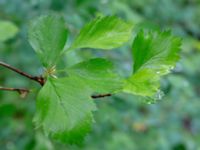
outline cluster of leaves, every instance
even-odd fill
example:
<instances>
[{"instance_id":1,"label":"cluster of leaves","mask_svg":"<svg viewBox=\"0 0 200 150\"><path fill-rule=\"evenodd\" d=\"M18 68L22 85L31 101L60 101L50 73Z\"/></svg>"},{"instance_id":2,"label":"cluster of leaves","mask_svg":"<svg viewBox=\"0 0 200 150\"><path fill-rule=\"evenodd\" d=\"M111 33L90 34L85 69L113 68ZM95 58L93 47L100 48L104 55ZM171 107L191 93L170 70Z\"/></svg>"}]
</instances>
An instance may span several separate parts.
<instances>
[{"instance_id":1,"label":"cluster of leaves","mask_svg":"<svg viewBox=\"0 0 200 150\"><path fill-rule=\"evenodd\" d=\"M98 17L83 27L80 32L70 46L66 49L66 43L68 35L68 31L64 20L60 15L54 14L50 14L41 16L30 23L29 32L29 41L31 45L36 52L42 63L45 68L45 73L46 83L39 92L36 104L37 108L34 120L38 129L42 127L46 135L65 143L80 143L89 131L94 120L91 112L96 110L95 104L91 97L93 94L103 94L107 93L114 94L120 92L124 92L142 96L154 98L159 91L159 83L160 77L168 73L174 67L177 60L181 42L179 38L172 36L169 31L159 32L161 31L151 32L139 32L135 38L132 45L133 63L133 72L131 76L127 78L121 76L116 73L113 64L108 60L101 58L93 58L64 69L67 75L63 77L57 73L61 72L56 69L56 65L62 55L67 51L72 51L76 49L87 48L95 49L110 50L121 46L130 40L132 33L133 25L129 24L114 16Z\"/></svg>"}]
</instances>

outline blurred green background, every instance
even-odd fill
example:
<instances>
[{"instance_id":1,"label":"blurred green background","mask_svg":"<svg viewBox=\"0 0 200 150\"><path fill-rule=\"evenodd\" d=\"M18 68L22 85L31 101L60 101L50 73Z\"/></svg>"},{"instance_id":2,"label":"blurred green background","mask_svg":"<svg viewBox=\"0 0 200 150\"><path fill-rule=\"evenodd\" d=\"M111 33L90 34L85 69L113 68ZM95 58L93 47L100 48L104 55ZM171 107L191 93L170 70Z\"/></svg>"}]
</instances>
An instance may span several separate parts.
<instances>
[{"instance_id":1,"label":"blurred green background","mask_svg":"<svg viewBox=\"0 0 200 150\"><path fill-rule=\"evenodd\" d=\"M174 34L182 37L183 41L181 59L171 74L164 77L161 82L165 96L155 104L148 104L143 101L141 97L132 96L125 94L119 94L110 98L106 98L96 101L98 107L98 111L94 113L96 121L90 134L86 137L85 142L81 147L60 144L45 137L41 131L35 130L32 120L35 110L35 98L39 85L20 76L4 68L0 67L0 86L15 87L31 87L32 91L27 97L23 99L15 92L6 92L0 91L0 150L101 150L200 150L200 49L200 0L0 0L0 21L9 21L15 24L18 28L18 32L14 38L0 42L0 60L6 62L31 74L36 75L40 74L42 69L41 65L34 52L28 43L27 36L27 29L29 21L40 15L51 11L55 11L62 14L65 18L70 35L68 43L70 43L81 27L96 16L101 15L116 15L126 20L135 24L133 36L141 29L148 30L156 30L158 27L164 29L171 29ZM118 49L111 51L89 50L90 49L79 50L63 57L61 65L71 65L85 59L93 57L104 57L113 61L119 73L125 76L129 75L132 62L130 55L130 51L131 40L128 46L124 46ZM3 33L8 35L11 29L6 28Z\"/></svg>"}]
</instances>

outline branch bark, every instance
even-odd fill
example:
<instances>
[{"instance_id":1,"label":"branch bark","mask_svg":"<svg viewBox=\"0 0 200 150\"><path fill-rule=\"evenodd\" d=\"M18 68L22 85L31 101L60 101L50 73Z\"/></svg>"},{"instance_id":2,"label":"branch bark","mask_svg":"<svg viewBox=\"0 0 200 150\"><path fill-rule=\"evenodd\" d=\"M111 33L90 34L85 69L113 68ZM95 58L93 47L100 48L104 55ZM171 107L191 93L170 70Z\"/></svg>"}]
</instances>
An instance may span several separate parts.
<instances>
[{"instance_id":1,"label":"branch bark","mask_svg":"<svg viewBox=\"0 0 200 150\"><path fill-rule=\"evenodd\" d=\"M11 70L29 79L37 82L42 86L44 85L45 81L45 79L41 76L33 76L26 73L14 67L13 67L8 64L4 63L5 62L0 61L0 66L2 66Z\"/></svg>"},{"instance_id":2,"label":"branch bark","mask_svg":"<svg viewBox=\"0 0 200 150\"><path fill-rule=\"evenodd\" d=\"M6 87L0 87L0 91L11 91L18 92L21 96L22 97L24 98L30 91L30 90L23 88L12 88L8 87L10 88ZM91 98L95 99L107 97L112 96L111 94L100 94L98 95L92 95Z\"/></svg>"},{"instance_id":3,"label":"branch bark","mask_svg":"<svg viewBox=\"0 0 200 150\"><path fill-rule=\"evenodd\" d=\"M105 94L94 95L90 96L94 99L99 98L109 97L113 95L109 93Z\"/></svg>"},{"instance_id":4,"label":"branch bark","mask_svg":"<svg viewBox=\"0 0 200 150\"><path fill-rule=\"evenodd\" d=\"M0 90L7 91L12 91L17 92L21 95L20 96L24 98L30 91L30 90L23 88L12 88L8 87L10 88L6 87L0 87Z\"/></svg>"},{"instance_id":5,"label":"branch bark","mask_svg":"<svg viewBox=\"0 0 200 150\"><path fill-rule=\"evenodd\" d=\"M42 86L45 84L45 79L41 76L33 76L26 73L12 66L11 66L8 64L1 61L0 62L0 66L2 66L11 70L29 79L37 82ZM0 87L0 90L11 91L17 91L20 95L24 93L28 94L30 91L30 90L22 88L12 88ZM93 95L90 97L94 99L101 98L112 96L112 94L108 93L106 94Z\"/></svg>"}]
</instances>

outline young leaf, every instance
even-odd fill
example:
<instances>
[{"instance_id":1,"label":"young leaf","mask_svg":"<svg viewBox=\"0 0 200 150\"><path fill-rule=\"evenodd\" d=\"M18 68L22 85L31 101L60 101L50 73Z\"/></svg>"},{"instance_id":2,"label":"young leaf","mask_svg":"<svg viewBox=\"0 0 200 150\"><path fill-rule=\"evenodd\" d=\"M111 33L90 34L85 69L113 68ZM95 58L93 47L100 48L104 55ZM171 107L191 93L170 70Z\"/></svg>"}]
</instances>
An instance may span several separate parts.
<instances>
[{"instance_id":1,"label":"young leaf","mask_svg":"<svg viewBox=\"0 0 200 150\"><path fill-rule=\"evenodd\" d=\"M130 93L137 95L144 96L154 96L154 95L159 89L159 77L150 69L144 69L138 72L139 73L134 74L126 80L126 83L124 89L125 92Z\"/></svg>"},{"instance_id":2,"label":"young leaf","mask_svg":"<svg viewBox=\"0 0 200 150\"><path fill-rule=\"evenodd\" d=\"M0 21L0 42L3 42L11 38L12 38L17 34L18 30L17 26L15 26L12 22L6 21Z\"/></svg>"},{"instance_id":3,"label":"young leaf","mask_svg":"<svg viewBox=\"0 0 200 150\"><path fill-rule=\"evenodd\" d=\"M135 39L132 46L133 57L134 61L133 70L134 71L132 76L127 79L124 89L125 92L136 94L144 96L150 96L152 97L158 91L159 87L159 81L160 77L168 73L175 66L176 62L179 58L178 52L180 51L181 40L179 38L172 36L170 32L166 31L164 32L150 32L146 34L142 32L139 33Z\"/></svg>"},{"instance_id":4,"label":"young leaf","mask_svg":"<svg viewBox=\"0 0 200 150\"><path fill-rule=\"evenodd\" d=\"M55 14L52 14L48 15L44 15L31 22L29 28L29 34L28 32L29 37L29 41L31 45L38 55L41 60L41 61L45 67L53 67L61 54L66 42L67 38L67 31L65 25L64 19L60 16Z\"/></svg>"},{"instance_id":5,"label":"young leaf","mask_svg":"<svg viewBox=\"0 0 200 150\"><path fill-rule=\"evenodd\" d=\"M91 59L77 64L68 69L68 71L69 75L74 76L79 76L85 83L87 85L91 88L94 93L112 93L117 91L121 89L123 84L123 80L115 73L114 72L114 68L112 63L107 60L100 58L94 58L96 59Z\"/></svg>"},{"instance_id":6,"label":"young leaf","mask_svg":"<svg viewBox=\"0 0 200 150\"><path fill-rule=\"evenodd\" d=\"M53 138L54 138L62 142L75 143L80 143L83 139L87 132L90 130L91 124L93 120L92 113L96 108L94 103L90 96L91 96L91 92L82 80L77 77L68 77L64 78L57 79L49 78L44 86L39 93L37 97L37 109L34 121L37 127L42 126L46 134Z\"/></svg>"},{"instance_id":7,"label":"young leaf","mask_svg":"<svg viewBox=\"0 0 200 150\"><path fill-rule=\"evenodd\" d=\"M72 45L70 49L85 48L92 48L107 49L105 50L116 48L121 46L126 42L128 41L131 35L132 25L125 22L118 18L114 16L109 16L101 18L99 17L92 21L88 24L84 26L81 30L79 34Z\"/></svg>"}]
</instances>

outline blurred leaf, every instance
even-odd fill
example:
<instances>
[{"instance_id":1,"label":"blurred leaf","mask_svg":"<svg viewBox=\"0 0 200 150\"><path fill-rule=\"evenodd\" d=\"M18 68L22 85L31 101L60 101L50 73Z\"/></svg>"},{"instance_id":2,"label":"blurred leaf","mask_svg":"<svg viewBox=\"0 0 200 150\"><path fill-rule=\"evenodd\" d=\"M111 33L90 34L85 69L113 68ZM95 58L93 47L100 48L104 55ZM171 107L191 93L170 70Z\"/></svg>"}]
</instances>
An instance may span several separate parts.
<instances>
[{"instance_id":1,"label":"blurred leaf","mask_svg":"<svg viewBox=\"0 0 200 150\"><path fill-rule=\"evenodd\" d=\"M115 72L114 74L114 69L113 65L110 61L100 58L94 58L96 59L91 59L77 64L73 66L67 70L70 75L73 76L75 75L80 77L84 81L87 86L88 84L93 91L93 92L100 93L112 93L117 91L121 89L123 84L122 78L120 78Z\"/></svg>"},{"instance_id":2,"label":"blurred leaf","mask_svg":"<svg viewBox=\"0 0 200 150\"><path fill-rule=\"evenodd\" d=\"M70 49L83 48L96 48L109 50L110 49L116 48L121 46L126 42L128 41L131 35L132 27L132 25L123 21L120 19L114 16L108 16L106 17L99 17L92 21L88 24L84 26L81 30L79 34L73 43Z\"/></svg>"},{"instance_id":3,"label":"blurred leaf","mask_svg":"<svg viewBox=\"0 0 200 150\"><path fill-rule=\"evenodd\" d=\"M14 37L18 32L18 27L14 24L12 22L0 20L0 42L3 42Z\"/></svg>"},{"instance_id":4,"label":"blurred leaf","mask_svg":"<svg viewBox=\"0 0 200 150\"><path fill-rule=\"evenodd\" d=\"M145 123L141 122L134 122L132 125L133 130L135 130L137 132L143 132L147 131L148 127Z\"/></svg>"},{"instance_id":5,"label":"blurred leaf","mask_svg":"<svg viewBox=\"0 0 200 150\"><path fill-rule=\"evenodd\" d=\"M124 133L125 132L121 132L117 131L115 133L114 131L112 135L110 135L111 137L109 140L109 142L107 142L106 149L109 150L120 150L124 149L125 150L129 150L136 149L136 145L135 141L133 141L129 135Z\"/></svg>"},{"instance_id":6,"label":"blurred leaf","mask_svg":"<svg viewBox=\"0 0 200 150\"><path fill-rule=\"evenodd\" d=\"M68 34L66 29L64 20L60 15L52 14L48 14L50 15L45 15L41 16L30 23L29 32L29 41L31 45L36 52L44 66L47 67L52 67L55 65L59 58L65 45L67 38L67 34Z\"/></svg>"},{"instance_id":7,"label":"blurred leaf","mask_svg":"<svg viewBox=\"0 0 200 150\"><path fill-rule=\"evenodd\" d=\"M53 145L49 139L45 137L42 133L38 132L37 134L36 132L36 146L35 144L34 150L54 150Z\"/></svg>"},{"instance_id":8,"label":"blurred leaf","mask_svg":"<svg viewBox=\"0 0 200 150\"><path fill-rule=\"evenodd\" d=\"M16 107L12 104L2 104L4 105L0 105L0 116L1 118L5 117L9 117L13 115L14 115L15 111L16 111Z\"/></svg>"},{"instance_id":9,"label":"blurred leaf","mask_svg":"<svg viewBox=\"0 0 200 150\"><path fill-rule=\"evenodd\" d=\"M37 127L42 126L46 134L53 138L63 142L76 143L80 143L83 139L85 135L90 129L91 124L93 120L92 113L96 108L91 98L91 93L90 91L82 80L76 77L69 77L57 79L49 78L44 86L39 93L37 99L37 109L34 121Z\"/></svg>"},{"instance_id":10,"label":"blurred leaf","mask_svg":"<svg viewBox=\"0 0 200 150\"><path fill-rule=\"evenodd\" d=\"M132 49L134 62L133 69L133 75L127 79L126 86L125 84L124 90L125 92L132 93L137 95L146 96L150 96L150 97L154 96L157 91L159 91L159 81L160 77L168 73L174 67L176 63L179 58L178 52L180 51L180 46L181 42L179 38L173 36L167 31L163 32L149 32L145 34L144 32L140 32L135 39L133 43Z\"/></svg>"}]
</instances>

